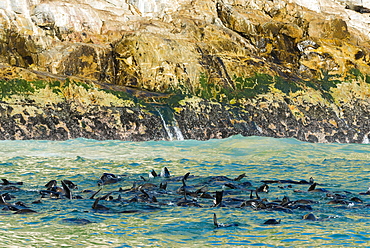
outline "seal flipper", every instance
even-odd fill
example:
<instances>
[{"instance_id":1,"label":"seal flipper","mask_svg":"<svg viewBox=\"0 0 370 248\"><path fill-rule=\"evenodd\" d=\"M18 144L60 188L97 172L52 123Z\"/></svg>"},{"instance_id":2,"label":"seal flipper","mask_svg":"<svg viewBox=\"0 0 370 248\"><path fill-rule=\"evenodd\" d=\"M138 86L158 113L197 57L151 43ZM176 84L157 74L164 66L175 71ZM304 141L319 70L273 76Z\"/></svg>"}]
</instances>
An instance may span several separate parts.
<instances>
[{"instance_id":1,"label":"seal flipper","mask_svg":"<svg viewBox=\"0 0 370 248\"><path fill-rule=\"evenodd\" d=\"M214 207L222 207L222 201L223 195L223 191L216 191L216 194Z\"/></svg>"},{"instance_id":2,"label":"seal flipper","mask_svg":"<svg viewBox=\"0 0 370 248\"><path fill-rule=\"evenodd\" d=\"M167 182L161 182L159 188L165 190L167 189Z\"/></svg>"},{"instance_id":3,"label":"seal flipper","mask_svg":"<svg viewBox=\"0 0 370 248\"><path fill-rule=\"evenodd\" d=\"M99 205L99 200L102 198L98 197L94 202L92 206L92 209L97 210L101 210L105 211L109 210L109 208L104 206L100 204Z\"/></svg>"},{"instance_id":4,"label":"seal flipper","mask_svg":"<svg viewBox=\"0 0 370 248\"><path fill-rule=\"evenodd\" d=\"M205 193L209 190L208 186L204 186L200 188L195 191L196 194Z\"/></svg>"},{"instance_id":5,"label":"seal flipper","mask_svg":"<svg viewBox=\"0 0 370 248\"><path fill-rule=\"evenodd\" d=\"M10 204L6 202L3 195L0 195L0 205L10 205Z\"/></svg>"},{"instance_id":6,"label":"seal flipper","mask_svg":"<svg viewBox=\"0 0 370 248\"><path fill-rule=\"evenodd\" d=\"M260 196L258 195L258 191L256 190L251 190L250 199L254 199L253 195L252 194L254 191L255 193L257 201L258 200L260 200Z\"/></svg>"},{"instance_id":7,"label":"seal flipper","mask_svg":"<svg viewBox=\"0 0 370 248\"><path fill-rule=\"evenodd\" d=\"M6 179L0 179L3 181L3 185L10 185L11 183Z\"/></svg>"},{"instance_id":8,"label":"seal flipper","mask_svg":"<svg viewBox=\"0 0 370 248\"><path fill-rule=\"evenodd\" d=\"M309 182L311 184L315 183L314 182L314 181L313 177L310 177Z\"/></svg>"},{"instance_id":9,"label":"seal flipper","mask_svg":"<svg viewBox=\"0 0 370 248\"><path fill-rule=\"evenodd\" d=\"M186 196L187 193L186 186L187 188L184 178L182 179L183 187L182 185L184 192L184 200L187 201L187 197Z\"/></svg>"},{"instance_id":10,"label":"seal flipper","mask_svg":"<svg viewBox=\"0 0 370 248\"><path fill-rule=\"evenodd\" d=\"M99 203L98 205L100 198L99 196L94 202L92 206L92 209L97 210L98 208Z\"/></svg>"},{"instance_id":11,"label":"seal flipper","mask_svg":"<svg viewBox=\"0 0 370 248\"><path fill-rule=\"evenodd\" d=\"M72 193L71 191L64 181L63 179L61 182L61 183L63 187L65 194L65 196L69 199L73 199Z\"/></svg>"},{"instance_id":12,"label":"seal flipper","mask_svg":"<svg viewBox=\"0 0 370 248\"><path fill-rule=\"evenodd\" d=\"M215 227L219 227L219 225L217 221L217 217L215 212L213 215L213 219Z\"/></svg>"},{"instance_id":13,"label":"seal flipper","mask_svg":"<svg viewBox=\"0 0 370 248\"><path fill-rule=\"evenodd\" d=\"M250 190L250 194L249 198L251 199L255 198L253 196L253 191L255 190Z\"/></svg>"},{"instance_id":14,"label":"seal flipper","mask_svg":"<svg viewBox=\"0 0 370 248\"><path fill-rule=\"evenodd\" d=\"M153 168L149 174L149 178L153 178L158 177L158 176L154 169Z\"/></svg>"},{"instance_id":15,"label":"seal flipper","mask_svg":"<svg viewBox=\"0 0 370 248\"><path fill-rule=\"evenodd\" d=\"M246 173L244 173L242 174L237 177L232 180L234 181L239 181L246 176Z\"/></svg>"},{"instance_id":16,"label":"seal flipper","mask_svg":"<svg viewBox=\"0 0 370 248\"><path fill-rule=\"evenodd\" d=\"M101 190L101 188L93 194L90 198L90 199L94 199L94 198Z\"/></svg>"},{"instance_id":17,"label":"seal flipper","mask_svg":"<svg viewBox=\"0 0 370 248\"><path fill-rule=\"evenodd\" d=\"M182 180L184 181L187 180L190 175L190 172L189 172L184 175Z\"/></svg>"},{"instance_id":18,"label":"seal flipper","mask_svg":"<svg viewBox=\"0 0 370 248\"><path fill-rule=\"evenodd\" d=\"M168 169L166 168L168 167L163 167L161 171L160 176L166 178L170 178L170 173Z\"/></svg>"},{"instance_id":19,"label":"seal flipper","mask_svg":"<svg viewBox=\"0 0 370 248\"><path fill-rule=\"evenodd\" d=\"M315 190L317 183L313 183L308 189L308 191L312 191Z\"/></svg>"},{"instance_id":20,"label":"seal flipper","mask_svg":"<svg viewBox=\"0 0 370 248\"><path fill-rule=\"evenodd\" d=\"M100 196L100 200L107 200L109 196L114 192L112 191L110 192L105 195L101 197Z\"/></svg>"},{"instance_id":21,"label":"seal flipper","mask_svg":"<svg viewBox=\"0 0 370 248\"><path fill-rule=\"evenodd\" d=\"M139 177L144 181L148 181L142 176Z\"/></svg>"},{"instance_id":22,"label":"seal flipper","mask_svg":"<svg viewBox=\"0 0 370 248\"><path fill-rule=\"evenodd\" d=\"M214 219L214 224L216 228L224 227L228 227L237 226L239 225L237 223L227 224L218 223L216 214L214 212L213 221Z\"/></svg>"}]
</instances>

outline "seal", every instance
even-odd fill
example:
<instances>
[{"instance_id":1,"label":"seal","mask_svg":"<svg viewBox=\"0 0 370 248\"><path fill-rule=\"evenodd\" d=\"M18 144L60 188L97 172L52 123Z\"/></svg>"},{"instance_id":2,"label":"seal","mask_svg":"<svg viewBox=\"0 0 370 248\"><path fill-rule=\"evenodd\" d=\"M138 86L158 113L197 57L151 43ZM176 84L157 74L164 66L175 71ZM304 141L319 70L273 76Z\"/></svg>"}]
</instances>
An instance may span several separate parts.
<instances>
[{"instance_id":1,"label":"seal","mask_svg":"<svg viewBox=\"0 0 370 248\"><path fill-rule=\"evenodd\" d=\"M301 218L305 220L317 221L318 220L316 216L314 214L310 213L305 215Z\"/></svg>"},{"instance_id":2,"label":"seal","mask_svg":"<svg viewBox=\"0 0 370 248\"><path fill-rule=\"evenodd\" d=\"M316 188L317 184L316 182L314 183L308 188L308 192L328 192L327 190L320 188Z\"/></svg>"},{"instance_id":3,"label":"seal","mask_svg":"<svg viewBox=\"0 0 370 248\"><path fill-rule=\"evenodd\" d=\"M194 200L191 200L187 199L186 194L184 194L184 197L177 202L176 205L179 206L185 206L198 207L200 208L203 207Z\"/></svg>"},{"instance_id":4,"label":"seal","mask_svg":"<svg viewBox=\"0 0 370 248\"><path fill-rule=\"evenodd\" d=\"M99 202L101 198L99 196L94 202L92 206L92 209L99 211L108 211L111 209L107 207L106 207L103 205L99 204Z\"/></svg>"},{"instance_id":5,"label":"seal","mask_svg":"<svg viewBox=\"0 0 370 248\"><path fill-rule=\"evenodd\" d=\"M102 177L101 175L99 182L98 180L98 186L102 186L103 185L116 183L122 180L122 178L121 176L117 176L111 173L103 173Z\"/></svg>"},{"instance_id":6,"label":"seal","mask_svg":"<svg viewBox=\"0 0 370 248\"><path fill-rule=\"evenodd\" d=\"M57 182L56 180L52 180L50 181L46 184L45 185L46 189L47 187L47 191L53 191L51 192L61 193L57 195L61 195L66 193L65 192L63 188L57 186ZM55 198L55 197L57 194L53 197ZM52 195L51 193L50 197ZM59 198L59 197L60 196L56 197ZM41 194L41 191L40 192Z\"/></svg>"},{"instance_id":7,"label":"seal","mask_svg":"<svg viewBox=\"0 0 370 248\"><path fill-rule=\"evenodd\" d=\"M19 209L21 210L17 210L17 211L13 213L16 214L26 214L37 213L37 212L31 209Z\"/></svg>"},{"instance_id":8,"label":"seal","mask_svg":"<svg viewBox=\"0 0 370 248\"><path fill-rule=\"evenodd\" d=\"M163 167L161 171L160 176L166 178L170 178L170 173L168 169L166 168L168 167Z\"/></svg>"},{"instance_id":9,"label":"seal","mask_svg":"<svg viewBox=\"0 0 370 248\"><path fill-rule=\"evenodd\" d=\"M269 186L267 184L263 184L263 185L257 188L256 192L263 192L268 193L269 191Z\"/></svg>"},{"instance_id":10,"label":"seal","mask_svg":"<svg viewBox=\"0 0 370 248\"><path fill-rule=\"evenodd\" d=\"M5 186L6 185L23 185L23 182L10 182L6 179L0 179L4 182L2 183L0 183L0 184Z\"/></svg>"},{"instance_id":11,"label":"seal","mask_svg":"<svg viewBox=\"0 0 370 248\"><path fill-rule=\"evenodd\" d=\"M76 225L86 225L92 223L94 223L90 221L90 220L82 218L65 218L67 219L62 219L62 222L69 224Z\"/></svg>"},{"instance_id":12,"label":"seal","mask_svg":"<svg viewBox=\"0 0 370 248\"><path fill-rule=\"evenodd\" d=\"M216 213L214 213L213 216L213 221L215 228L228 227L234 226L238 226L239 225L235 223L229 224L218 223Z\"/></svg>"},{"instance_id":13,"label":"seal","mask_svg":"<svg viewBox=\"0 0 370 248\"><path fill-rule=\"evenodd\" d=\"M370 195L370 186L366 192L362 192L358 194L362 195Z\"/></svg>"},{"instance_id":14,"label":"seal","mask_svg":"<svg viewBox=\"0 0 370 248\"><path fill-rule=\"evenodd\" d=\"M276 225L281 223L281 219L278 220L274 219L270 219L266 220L263 224L268 225Z\"/></svg>"},{"instance_id":15,"label":"seal","mask_svg":"<svg viewBox=\"0 0 370 248\"><path fill-rule=\"evenodd\" d=\"M64 195L60 192L58 192L51 190L40 190L39 193L41 194L41 198L46 198L48 197L54 199L58 199L62 197Z\"/></svg>"},{"instance_id":16,"label":"seal","mask_svg":"<svg viewBox=\"0 0 370 248\"><path fill-rule=\"evenodd\" d=\"M121 178L111 173L103 173L103 174L98 182L98 186L102 186L103 185L117 183L119 181L121 181Z\"/></svg>"},{"instance_id":17,"label":"seal","mask_svg":"<svg viewBox=\"0 0 370 248\"><path fill-rule=\"evenodd\" d=\"M50 180L46 185L45 183L45 187L50 190L52 188L57 186L57 181L55 180Z\"/></svg>"}]
</instances>

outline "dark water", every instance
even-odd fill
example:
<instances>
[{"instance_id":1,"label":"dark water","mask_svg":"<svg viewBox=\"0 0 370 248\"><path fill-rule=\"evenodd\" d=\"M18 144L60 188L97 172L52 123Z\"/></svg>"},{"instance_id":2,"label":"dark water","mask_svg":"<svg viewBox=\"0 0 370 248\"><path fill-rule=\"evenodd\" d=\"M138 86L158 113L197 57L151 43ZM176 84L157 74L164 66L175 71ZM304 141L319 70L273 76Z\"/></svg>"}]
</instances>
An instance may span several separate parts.
<instances>
[{"instance_id":1,"label":"dark water","mask_svg":"<svg viewBox=\"0 0 370 248\"><path fill-rule=\"evenodd\" d=\"M14 182L23 181L19 191L6 191L2 189L1 193L8 192L17 197L8 202L23 201L27 206L38 212L33 214L15 214L11 211L0 210L0 233L3 247L97 246L114 247L142 247L146 246L191 247L219 246L224 247L246 246L251 247L316 247L325 246L352 247L370 247L370 199L370 195L359 195L360 192L366 192L370 185L370 146L366 144L316 144L304 143L291 139L279 139L235 136L224 140L197 141L143 142L102 141L80 139L61 142L45 141L0 141L0 168L1 178L6 178ZM259 193L270 201L287 196L294 200L303 199L315 200L311 210L294 210L290 213L279 211L255 210L249 207L241 208L231 206L212 208L212 200L199 200L203 207L177 207L174 200L182 197L175 193L181 182L168 182L169 192L166 196L157 195L158 201L164 204L130 204L126 202L132 195L114 192L114 198L121 194L123 202L99 202L113 210L109 212L96 212L91 209L94 200L88 199L92 193L80 193L84 189L98 190L97 182L103 173L112 173L126 176L116 184L104 185L100 195L122 188L130 188L133 181L139 181L141 176L148 178L148 172L154 168L158 173L165 165L173 176L181 176L189 172L196 177L188 179L188 186L197 186L204 178L223 175L233 178L245 172L247 176L241 182L249 181L253 186L249 189L262 185L261 180L278 179L307 180L312 177L326 190L345 195L348 204L326 204L331 200L324 192L310 193L293 191L298 190L307 191L308 185L294 185L290 188L285 184L270 184L270 193ZM44 184L53 179L57 180L70 179L80 187L73 194L82 196L86 199L54 199L42 198L40 204L31 204L40 197L39 191L45 189ZM227 224L234 223L238 226L214 228L213 213L217 214L219 222ZM282 219L280 225L263 225L264 221L270 218ZM211 194L218 190L232 191L221 184L210 187ZM303 220L302 215L313 213L320 221ZM140 209L146 211L137 213L117 213L129 209ZM348 199L355 196L361 198L363 203L353 203ZM245 194L238 192L238 196L249 200L249 190ZM153 179L152 183L159 184L163 179Z\"/></svg>"}]
</instances>

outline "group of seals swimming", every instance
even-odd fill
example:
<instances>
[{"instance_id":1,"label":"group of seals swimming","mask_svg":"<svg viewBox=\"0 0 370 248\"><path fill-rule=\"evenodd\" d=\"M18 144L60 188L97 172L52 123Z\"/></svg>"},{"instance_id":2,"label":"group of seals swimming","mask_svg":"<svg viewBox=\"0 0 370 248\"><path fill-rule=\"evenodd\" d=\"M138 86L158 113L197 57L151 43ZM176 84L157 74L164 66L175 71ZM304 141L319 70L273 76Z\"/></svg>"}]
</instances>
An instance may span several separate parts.
<instances>
[{"instance_id":1,"label":"group of seals swimming","mask_svg":"<svg viewBox=\"0 0 370 248\"><path fill-rule=\"evenodd\" d=\"M28 191L19 187L28 185L22 182L11 182L4 178L0 184L0 205L2 209L1 214L11 213L18 214L35 213L40 212L29 205L36 206L50 199L59 200L79 201L86 203L90 206L83 212L126 213L141 213L153 211L159 211L163 208L170 207L226 208L248 209L254 211L272 211L290 213L302 211L301 219L314 221L323 220L313 214L315 207L324 201L327 206L335 205L350 208L368 208L370 205L356 195L370 195L370 187L366 192L352 193L345 190L332 192L323 188L318 188L318 183L311 178L307 180L264 180L253 186L251 182L247 181L245 173L233 178L225 176L212 176L202 177L193 175L189 172L182 176L172 176L167 167L163 167L159 175L152 169L148 175L117 175L110 173L104 173L96 183L97 190L82 190L72 181L65 179L60 181L60 186L54 179L45 184L44 189L39 190L39 197L26 203L17 200L17 193ZM275 198L267 199L274 189L289 190L292 194L305 195L304 198L292 200L287 195L281 199ZM235 223L222 224L218 222L216 213L213 213L213 225L217 228L235 226L239 225ZM67 218L64 223L87 224L92 222L88 220L76 218ZM261 220L261 224L270 225L277 225L285 222L280 219ZM309 199L311 194L319 194L321 201ZM307 190L299 189L306 186ZM291 187L284 187L280 185L288 185Z\"/></svg>"}]
</instances>

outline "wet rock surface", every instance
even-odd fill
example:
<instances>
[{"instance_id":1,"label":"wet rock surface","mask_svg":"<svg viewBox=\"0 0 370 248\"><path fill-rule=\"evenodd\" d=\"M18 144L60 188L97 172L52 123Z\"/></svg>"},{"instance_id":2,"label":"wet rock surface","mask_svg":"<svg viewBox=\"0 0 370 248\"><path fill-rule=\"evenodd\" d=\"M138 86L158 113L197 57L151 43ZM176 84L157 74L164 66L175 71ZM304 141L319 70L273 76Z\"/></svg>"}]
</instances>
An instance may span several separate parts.
<instances>
[{"instance_id":1,"label":"wet rock surface","mask_svg":"<svg viewBox=\"0 0 370 248\"><path fill-rule=\"evenodd\" d=\"M205 140L216 138L224 138L238 134L249 136L253 135L275 137L279 138L288 137L310 142L366 143L368 139L369 122L368 115L363 115L364 112L369 114L368 108L359 102L343 108L341 119L334 110L317 104L293 105L284 101L273 100L269 102L263 99L256 103L248 103L238 106L218 103L196 98L183 100L177 107L165 105L161 106L168 114L161 114L156 105L146 105L133 107L92 105L80 107L70 103L65 103L52 104L42 107L34 103L24 104L26 103L10 104L2 102L0 106L1 119L0 124L0 139L32 139L63 140L83 137L84 138L103 140L112 139L137 141L154 140L190 139ZM176 134L174 130L167 127L177 128L180 135Z\"/></svg>"},{"instance_id":2,"label":"wet rock surface","mask_svg":"<svg viewBox=\"0 0 370 248\"><path fill-rule=\"evenodd\" d=\"M83 137L84 138L102 140L108 139L141 141L163 139L163 130L161 121L153 115L144 113L139 109L129 108L110 108L98 106L94 106L87 108L82 112L76 111L72 106L65 104L51 105L46 108L35 108L35 113L31 117L25 109L22 113L14 114L14 107L2 103L0 107L1 115L1 124L0 134L3 139L34 139L57 140L63 140ZM22 108L22 106L17 106L17 108Z\"/></svg>"}]
</instances>

